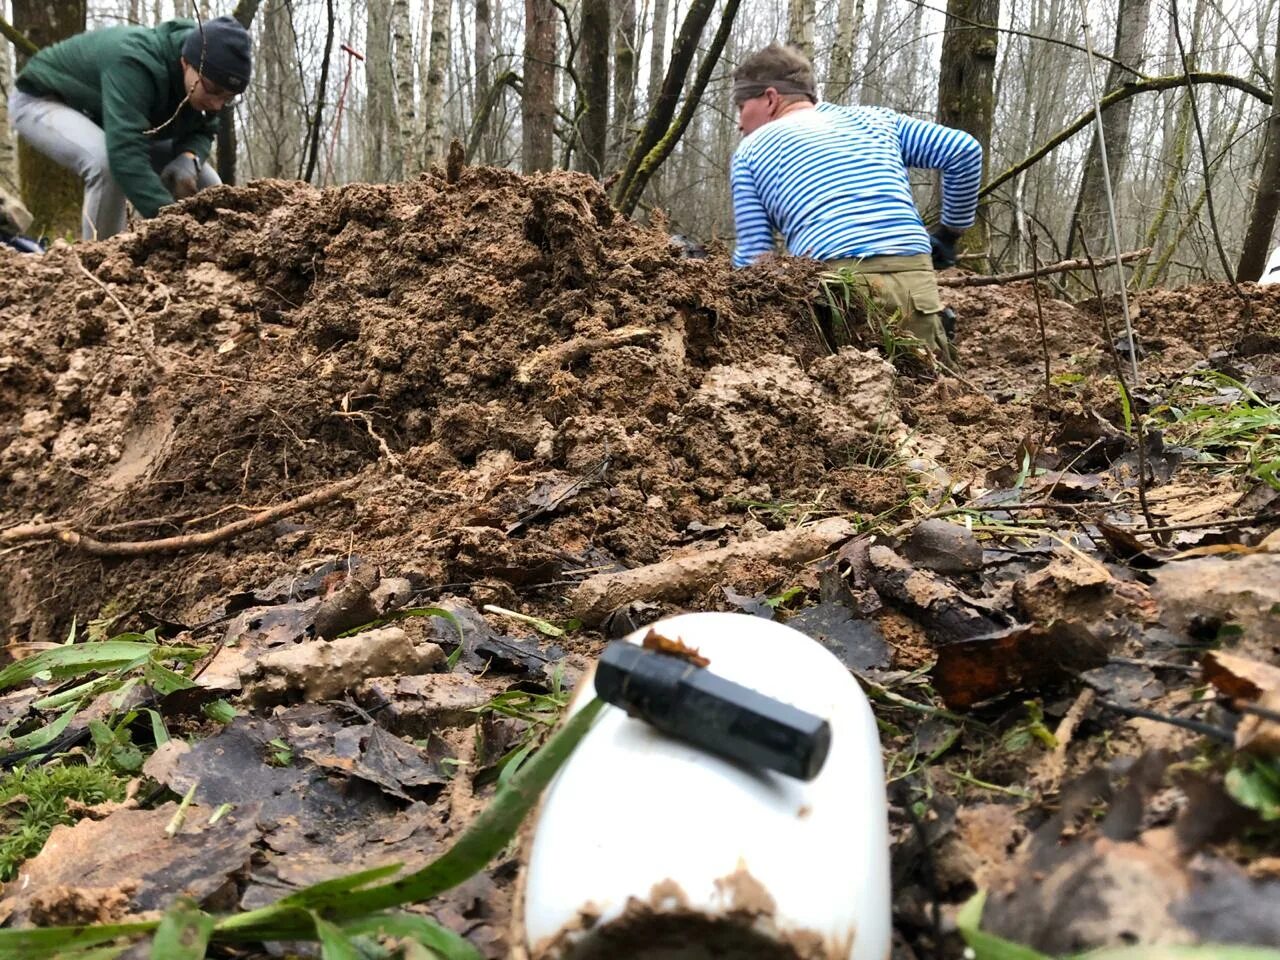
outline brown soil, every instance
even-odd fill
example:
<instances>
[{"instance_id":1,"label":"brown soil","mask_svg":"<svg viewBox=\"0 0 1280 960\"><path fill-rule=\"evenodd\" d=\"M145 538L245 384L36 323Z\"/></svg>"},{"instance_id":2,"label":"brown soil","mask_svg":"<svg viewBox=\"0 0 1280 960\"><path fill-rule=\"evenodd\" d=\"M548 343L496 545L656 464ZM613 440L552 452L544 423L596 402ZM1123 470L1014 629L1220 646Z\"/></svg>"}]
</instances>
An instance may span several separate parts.
<instances>
[{"instance_id":1,"label":"brown soil","mask_svg":"<svg viewBox=\"0 0 1280 960\"><path fill-rule=\"evenodd\" d=\"M150 615L189 624L215 614L222 596L352 551L435 584L500 580L519 588L558 579L566 569L650 563L689 538L686 529L749 509L772 527L814 505L824 511L881 515L906 501L912 454L923 453L959 478L1006 462L1037 420L1030 404L1044 378L1036 312L1026 287L951 289L968 384L897 378L873 355L848 348L830 357L806 306L813 270L797 263L735 273L722 258L680 259L664 233L618 218L592 180L560 173L528 179L493 169L471 169L454 185L433 174L403 185L353 185L327 191L276 181L210 191L110 242L58 247L44 258L0 257L0 480L7 488L0 526L55 519L110 539L144 539L205 530L337 479L362 477L352 499L274 525L215 550L172 557L101 561L61 547L31 544L0 557L0 618L12 638L49 640L69 619L144 607ZM1185 364L1240 332L1240 308L1227 289L1145 294L1134 301L1140 332L1159 354ZM1099 321L1068 303L1046 299L1043 308L1054 369L1101 370ZM1254 339L1275 328L1276 295L1254 289ZM621 329L646 331L632 342L607 345L607 334ZM580 477L585 481L551 510L531 515ZM589 346L559 358L546 352L577 337Z\"/></svg>"}]
</instances>

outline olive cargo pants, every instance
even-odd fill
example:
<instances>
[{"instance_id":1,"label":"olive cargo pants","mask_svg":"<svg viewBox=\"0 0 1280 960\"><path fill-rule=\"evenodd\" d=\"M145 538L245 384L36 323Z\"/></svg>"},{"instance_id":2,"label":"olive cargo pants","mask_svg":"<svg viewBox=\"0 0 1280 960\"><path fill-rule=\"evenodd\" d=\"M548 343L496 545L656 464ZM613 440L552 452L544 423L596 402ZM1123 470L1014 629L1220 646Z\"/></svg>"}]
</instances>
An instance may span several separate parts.
<instances>
[{"instance_id":1,"label":"olive cargo pants","mask_svg":"<svg viewBox=\"0 0 1280 960\"><path fill-rule=\"evenodd\" d=\"M955 366L955 356L942 324L941 315L943 310L930 254L915 254L842 259L827 261L829 268L846 270L865 286L866 293L885 309L897 313L900 318L900 329L921 341L940 363L949 367Z\"/></svg>"}]
</instances>

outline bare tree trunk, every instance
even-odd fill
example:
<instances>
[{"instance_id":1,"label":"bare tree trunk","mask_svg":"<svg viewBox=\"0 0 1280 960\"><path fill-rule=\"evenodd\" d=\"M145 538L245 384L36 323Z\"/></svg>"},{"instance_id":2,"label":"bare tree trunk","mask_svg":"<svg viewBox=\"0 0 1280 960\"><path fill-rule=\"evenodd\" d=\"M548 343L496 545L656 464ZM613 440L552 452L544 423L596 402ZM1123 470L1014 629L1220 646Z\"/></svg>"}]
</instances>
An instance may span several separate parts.
<instances>
[{"instance_id":1,"label":"bare tree trunk","mask_svg":"<svg viewBox=\"0 0 1280 960\"><path fill-rule=\"evenodd\" d=\"M477 113L481 103L491 89L492 83L493 34L492 19L492 8L489 0L475 0L475 72L474 97Z\"/></svg>"},{"instance_id":2,"label":"bare tree trunk","mask_svg":"<svg viewBox=\"0 0 1280 960\"><path fill-rule=\"evenodd\" d=\"M237 135L235 115L235 108L223 110L219 116L219 123L216 139L216 162L218 174L223 183L233 185L237 182ZM239 0L231 15L246 28L250 28L260 4L260 0Z\"/></svg>"},{"instance_id":3,"label":"bare tree trunk","mask_svg":"<svg viewBox=\"0 0 1280 960\"><path fill-rule=\"evenodd\" d=\"M788 31L787 42L796 47L812 62L814 55L816 5L815 0L789 0L788 15Z\"/></svg>"},{"instance_id":4,"label":"bare tree trunk","mask_svg":"<svg viewBox=\"0 0 1280 960\"><path fill-rule=\"evenodd\" d=\"M921 49L926 45L927 39L923 34L923 17L925 10L925 3L917 3L912 13L912 30L907 44L906 55L906 65L902 72L901 80L905 85L905 102L909 104L914 103L917 89L917 73L919 66ZM993 92L993 103L997 98Z\"/></svg>"},{"instance_id":5,"label":"bare tree trunk","mask_svg":"<svg viewBox=\"0 0 1280 960\"><path fill-rule=\"evenodd\" d=\"M7 105L7 93L11 90L14 77L12 48L8 42L0 43L0 113L0 187L15 194L19 192L17 157L14 136L10 127Z\"/></svg>"},{"instance_id":6,"label":"bare tree trunk","mask_svg":"<svg viewBox=\"0 0 1280 960\"><path fill-rule=\"evenodd\" d=\"M634 113L636 70L636 19L637 15L636 0L617 0L614 10L616 23L614 37L613 85L614 95L608 166L615 167L628 139Z\"/></svg>"},{"instance_id":7,"label":"bare tree trunk","mask_svg":"<svg viewBox=\"0 0 1280 960\"><path fill-rule=\"evenodd\" d=\"M995 100L993 83L997 49L996 25L999 17L999 0L948 0L940 67L938 120L942 124L964 130L976 138L983 147L984 181L989 158ZM984 210L980 208L977 226L965 236L964 250L987 250L990 244L989 226Z\"/></svg>"},{"instance_id":8,"label":"bare tree trunk","mask_svg":"<svg viewBox=\"0 0 1280 960\"><path fill-rule=\"evenodd\" d=\"M17 167L23 201L33 216L32 231L34 235L62 236L79 233L80 215L84 186L77 175L50 161L27 144L19 139ZM13 25L38 47L43 47L84 31L86 24L86 0L12 0ZM27 58L19 52L18 67L24 66Z\"/></svg>"},{"instance_id":9,"label":"bare tree trunk","mask_svg":"<svg viewBox=\"0 0 1280 960\"><path fill-rule=\"evenodd\" d=\"M649 178L671 153L690 121L722 51L737 14L739 0L726 0L721 24L699 67L698 74L678 117L673 118L687 74L707 21L714 9L714 0L692 0L675 45L670 66L664 79L662 93L649 112L645 126L632 149L625 169L614 188L614 198L619 210L628 216L633 212Z\"/></svg>"},{"instance_id":10,"label":"bare tree trunk","mask_svg":"<svg viewBox=\"0 0 1280 960\"><path fill-rule=\"evenodd\" d=\"M1083 231L1091 251L1097 254L1107 253L1112 245L1106 210L1106 185L1102 169L1101 148L1095 126L1084 166L1083 175L1065 245L1067 256L1072 257L1079 231ZM1149 18L1150 0L1120 0L1113 56L1115 60L1141 72L1146 54L1145 40ZM1102 127L1114 189L1120 185L1128 162L1132 101L1125 101L1114 106L1103 115ZM1114 89L1134 75L1113 62L1108 71L1105 90Z\"/></svg>"},{"instance_id":11,"label":"bare tree trunk","mask_svg":"<svg viewBox=\"0 0 1280 960\"><path fill-rule=\"evenodd\" d=\"M409 11L409 0L391 0L390 15L391 38L394 58L393 62L398 144L404 177L411 177L420 170L421 145L418 141L414 73L415 53Z\"/></svg>"},{"instance_id":12,"label":"bare tree trunk","mask_svg":"<svg viewBox=\"0 0 1280 960\"><path fill-rule=\"evenodd\" d=\"M647 105L651 108L661 94L663 79L666 67L666 44L668 25L669 0L654 0L647 100Z\"/></svg>"},{"instance_id":13,"label":"bare tree trunk","mask_svg":"<svg viewBox=\"0 0 1280 960\"><path fill-rule=\"evenodd\" d=\"M853 63L865 10L865 0L839 0L836 18L836 36L831 58L828 77L824 92L825 99L836 104L847 104L853 88Z\"/></svg>"},{"instance_id":14,"label":"bare tree trunk","mask_svg":"<svg viewBox=\"0 0 1280 960\"><path fill-rule=\"evenodd\" d=\"M861 81L858 102L864 105L876 104L883 100L882 75L885 54L883 40L884 25L887 7L892 0L876 0L876 8L869 35L867 49L867 61Z\"/></svg>"},{"instance_id":15,"label":"bare tree trunk","mask_svg":"<svg viewBox=\"0 0 1280 960\"><path fill-rule=\"evenodd\" d=\"M321 63L321 69L316 91L307 139L307 161L303 179L311 183L318 165L320 144L323 134L323 122L329 75L331 70L336 23L335 0L326 0L326 38Z\"/></svg>"},{"instance_id":16,"label":"bare tree trunk","mask_svg":"<svg viewBox=\"0 0 1280 960\"><path fill-rule=\"evenodd\" d=\"M579 119L579 148L577 168L599 178L603 170L608 136L610 9L610 0L582 0L578 67L581 86L577 93L576 115Z\"/></svg>"},{"instance_id":17,"label":"bare tree trunk","mask_svg":"<svg viewBox=\"0 0 1280 960\"><path fill-rule=\"evenodd\" d=\"M1280 209L1280 103L1273 102L1267 124L1262 166L1247 225L1236 277L1238 281L1259 279L1266 264L1277 214ZM1280 30L1278 32L1272 83L1273 95L1280 93Z\"/></svg>"},{"instance_id":18,"label":"bare tree trunk","mask_svg":"<svg viewBox=\"0 0 1280 960\"><path fill-rule=\"evenodd\" d=\"M447 65L450 43L451 12L452 0L433 0L430 34L430 65L425 81L425 103L424 132L425 138L423 164L424 168L444 155L444 101Z\"/></svg>"},{"instance_id":19,"label":"bare tree trunk","mask_svg":"<svg viewBox=\"0 0 1280 960\"><path fill-rule=\"evenodd\" d=\"M394 132L394 81L391 58L390 31L390 0L367 0L365 67L367 90L365 114L365 124L367 132L365 166L365 179L371 182L379 182L399 178L402 169L401 158L398 154L398 138Z\"/></svg>"},{"instance_id":20,"label":"bare tree trunk","mask_svg":"<svg viewBox=\"0 0 1280 960\"><path fill-rule=\"evenodd\" d=\"M526 23L523 73L524 77L522 101L522 168L525 174L552 169L555 100L556 10L550 0L525 0Z\"/></svg>"},{"instance_id":21,"label":"bare tree trunk","mask_svg":"<svg viewBox=\"0 0 1280 960\"><path fill-rule=\"evenodd\" d=\"M255 160L260 166L251 169L251 175L284 178L298 176L305 162L301 147L304 139L305 117L299 117L300 106L305 100L297 51L297 31L293 19L293 5L271 3L265 8L255 65L261 80L252 91L251 115L264 120L254 128Z\"/></svg>"}]
</instances>

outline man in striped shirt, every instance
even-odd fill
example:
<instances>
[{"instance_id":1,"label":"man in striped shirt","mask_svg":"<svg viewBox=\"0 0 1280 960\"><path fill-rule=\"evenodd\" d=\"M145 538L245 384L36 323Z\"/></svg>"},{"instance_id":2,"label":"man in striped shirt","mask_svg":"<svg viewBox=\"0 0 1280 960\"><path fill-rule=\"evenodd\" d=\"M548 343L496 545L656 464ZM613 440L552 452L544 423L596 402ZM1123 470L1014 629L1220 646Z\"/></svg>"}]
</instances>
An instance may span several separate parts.
<instances>
[{"instance_id":1,"label":"man in striped shirt","mask_svg":"<svg viewBox=\"0 0 1280 960\"><path fill-rule=\"evenodd\" d=\"M974 222L982 167L982 146L965 132L874 107L845 107L817 102L812 65L796 49L773 44L745 59L734 73L733 98L744 138L732 157L731 180L736 228L735 267L746 267L773 252L775 230L783 236L788 254L823 260L835 268L848 267L873 299L901 316L902 329L919 339L945 364L953 359L941 321L942 306L933 269L955 265L955 240ZM931 233L926 230L914 203L907 174L908 166L942 170L942 221Z\"/></svg>"}]
</instances>

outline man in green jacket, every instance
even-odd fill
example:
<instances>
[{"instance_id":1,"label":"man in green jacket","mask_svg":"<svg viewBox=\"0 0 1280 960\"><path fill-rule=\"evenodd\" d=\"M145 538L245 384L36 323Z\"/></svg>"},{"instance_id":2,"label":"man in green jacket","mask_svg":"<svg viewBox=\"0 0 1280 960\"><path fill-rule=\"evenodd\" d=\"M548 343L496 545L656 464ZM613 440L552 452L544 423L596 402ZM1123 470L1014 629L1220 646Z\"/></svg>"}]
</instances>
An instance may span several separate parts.
<instances>
[{"instance_id":1,"label":"man in green jacket","mask_svg":"<svg viewBox=\"0 0 1280 960\"><path fill-rule=\"evenodd\" d=\"M83 239L104 239L125 229L127 199L142 217L154 217L161 207L221 181L207 160L217 125L217 113L246 89L251 71L250 37L245 28L229 16L200 23L190 20L171 20L154 27L116 26L83 33L38 51L19 74L9 101L10 120L17 133L38 151L85 180L82 231Z\"/></svg>"}]
</instances>

